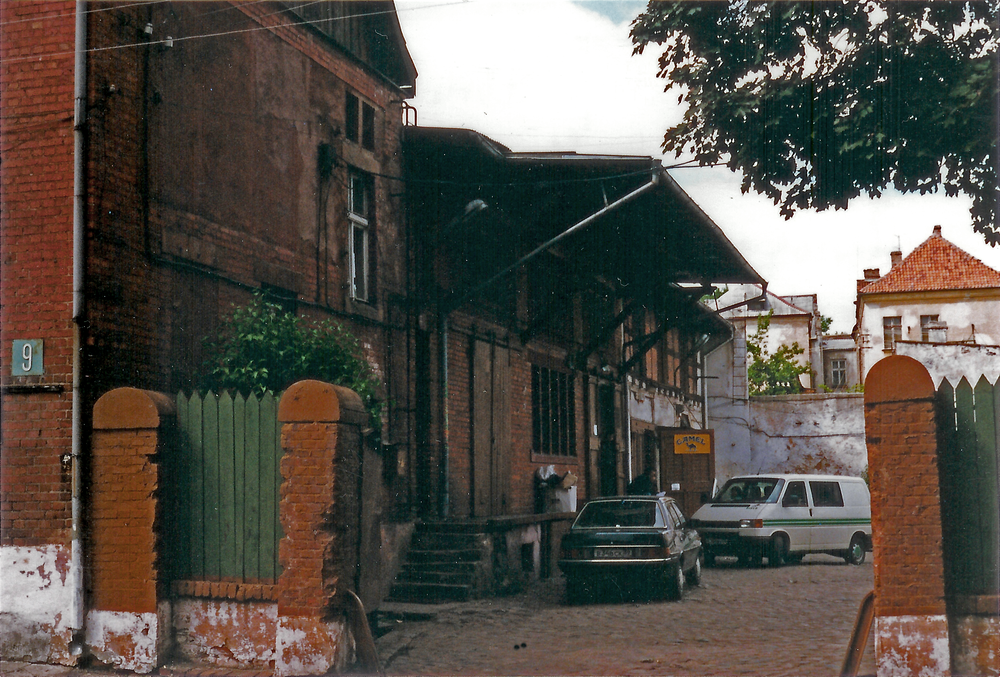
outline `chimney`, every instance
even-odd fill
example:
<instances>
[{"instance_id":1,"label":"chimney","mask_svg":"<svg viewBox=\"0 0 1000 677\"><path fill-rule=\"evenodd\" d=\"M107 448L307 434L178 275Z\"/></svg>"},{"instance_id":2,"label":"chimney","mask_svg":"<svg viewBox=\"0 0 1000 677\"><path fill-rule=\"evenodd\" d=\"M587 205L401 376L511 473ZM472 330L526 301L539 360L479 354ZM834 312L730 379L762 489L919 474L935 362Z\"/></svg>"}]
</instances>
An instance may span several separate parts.
<instances>
[{"instance_id":1,"label":"chimney","mask_svg":"<svg viewBox=\"0 0 1000 677\"><path fill-rule=\"evenodd\" d=\"M857 280L857 291L859 292L866 286L879 279L879 269L864 269L864 279Z\"/></svg>"},{"instance_id":2,"label":"chimney","mask_svg":"<svg viewBox=\"0 0 1000 677\"><path fill-rule=\"evenodd\" d=\"M902 252L898 250L890 252L891 265L891 269L897 267L902 261Z\"/></svg>"},{"instance_id":3,"label":"chimney","mask_svg":"<svg viewBox=\"0 0 1000 677\"><path fill-rule=\"evenodd\" d=\"M933 228L932 236L942 237L942 229L941 225L935 225Z\"/></svg>"}]
</instances>

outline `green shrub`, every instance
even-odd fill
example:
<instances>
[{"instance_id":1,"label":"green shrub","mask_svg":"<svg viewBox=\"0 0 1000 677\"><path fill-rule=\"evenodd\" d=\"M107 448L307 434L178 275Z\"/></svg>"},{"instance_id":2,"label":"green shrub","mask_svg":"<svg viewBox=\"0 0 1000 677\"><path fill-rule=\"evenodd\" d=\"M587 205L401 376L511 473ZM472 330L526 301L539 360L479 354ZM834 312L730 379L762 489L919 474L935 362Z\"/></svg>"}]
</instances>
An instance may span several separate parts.
<instances>
[{"instance_id":1,"label":"green shrub","mask_svg":"<svg viewBox=\"0 0 1000 677\"><path fill-rule=\"evenodd\" d=\"M310 322L296 316L258 292L246 306L236 306L216 336L205 339L206 359L199 382L200 387L207 390L232 390L245 394L278 393L296 381L309 378L347 387L358 393L368 411L377 421L382 407L376 396L377 381L369 365L364 359L357 339L339 324L329 319L318 322Z\"/></svg>"}]
</instances>

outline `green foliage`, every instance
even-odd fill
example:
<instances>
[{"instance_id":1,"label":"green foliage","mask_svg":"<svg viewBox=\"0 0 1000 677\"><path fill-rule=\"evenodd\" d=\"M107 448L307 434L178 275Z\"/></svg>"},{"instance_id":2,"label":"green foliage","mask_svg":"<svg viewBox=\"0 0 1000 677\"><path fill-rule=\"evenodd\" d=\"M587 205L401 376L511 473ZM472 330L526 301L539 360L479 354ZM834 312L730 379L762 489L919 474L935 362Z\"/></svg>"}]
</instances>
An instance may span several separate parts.
<instances>
[{"instance_id":1,"label":"green foliage","mask_svg":"<svg viewBox=\"0 0 1000 677\"><path fill-rule=\"evenodd\" d=\"M782 345L772 355L766 347L766 339L773 311L758 317L756 332L747 339L747 351L752 360L748 368L748 383L751 396L793 394L802 392L799 375L810 372L810 366L796 363L795 357L805 352L796 342L790 346Z\"/></svg>"},{"instance_id":2,"label":"green foliage","mask_svg":"<svg viewBox=\"0 0 1000 677\"><path fill-rule=\"evenodd\" d=\"M996 222L996 134L993 128L997 94L995 29L999 2L949 2L884 0L812 2L736 0L651 2L632 24L631 35L636 53L653 44L662 47L658 73L688 106L682 121L665 132L663 151L689 155L700 165L726 164L743 175L742 191L754 190L771 198L786 218L801 209L846 208L850 200L863 194L876 198L889 186L903 192L933 192L942 187L949 196L963 192L972 198L973 227L990 243L1000 242L1000 227Z\"/></svg>"},{"instance_id":3,"label":"green foliage","mask_svg":"<svg viewBox=\"0 0 1000 677\"><path fill-rule=\"evenodd\" d=\"M205 343L207 357L199 386L208 390L232 389L245 394L270 392L277 393L297 380L311 378L350 388L359 394L366 408L377 419L382 408L376 397L377 382L368 363L363 359L358 341L340 325L330 320L310 323L285 310L257 292L246 306L236 306L217 336L207 339Z\"/></svg>"},{"instance_id":4,"label":"green foliage","mask_svg":"<svg viewBox=\"0 0 1000 677\"><path fill-rule=\"evenodd\" d=\"M833 321L833 317L823 316L821 314L820 325L821 333L826 334L829 330L832 325Z\"/></svg>"}]
</instances>

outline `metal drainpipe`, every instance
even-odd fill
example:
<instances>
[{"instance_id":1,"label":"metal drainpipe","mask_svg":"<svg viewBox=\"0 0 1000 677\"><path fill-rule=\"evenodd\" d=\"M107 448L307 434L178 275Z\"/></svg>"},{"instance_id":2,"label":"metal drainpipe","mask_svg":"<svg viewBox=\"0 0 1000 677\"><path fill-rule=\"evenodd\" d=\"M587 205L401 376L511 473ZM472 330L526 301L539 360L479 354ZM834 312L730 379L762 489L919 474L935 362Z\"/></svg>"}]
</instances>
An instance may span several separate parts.
<instances>
[{"instance_id":1,"label":"metal drainpipe","mask_svg":"<svg viewBox=\"0 0 1000 677\"><path fill-rule=\"evenodd\" d=\"M449 395L448 380L449 376L448 353L448 314L443 307L440 312L440 343L439 348L440 356L442 417L442 455L440 477L441 486L439 492L439 516L443 519L447 519L449 515L449 483L450 479L449 466L449 422L448 411Z\"/></svg>"},{"instance_id":2,"label":"metal drainpipe","mask_svg":"<svg viewBox=\"0 0 1000 677\"><path fill-rule=\"evenodd\" d=\"M87 93L86 52L87 28L87 0L78 0L76 4L74 98L74 192L73 215L73 336L71 439L72 485L71 490L71 551L70 574L72 593L70 616L70 626L75 636L70 650L73 655L80 655L83 650L81 634L84 627L83 561L81 546L81 496L82 404L81 390L82 370L82 336L85 308L84 288L85 224L85 133Z\"/></svg>"}]
</instances>

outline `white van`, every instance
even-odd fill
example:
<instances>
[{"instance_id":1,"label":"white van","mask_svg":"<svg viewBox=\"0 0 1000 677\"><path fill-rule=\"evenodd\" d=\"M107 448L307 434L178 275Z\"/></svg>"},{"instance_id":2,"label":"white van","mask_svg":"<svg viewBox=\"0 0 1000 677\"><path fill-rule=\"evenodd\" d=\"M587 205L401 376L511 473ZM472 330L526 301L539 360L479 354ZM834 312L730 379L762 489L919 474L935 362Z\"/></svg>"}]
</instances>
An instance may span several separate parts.
<instances>
[{"instance_id":1,"label":"white van","mask_svg":"<svg viewBox=\"0 0 1000 677\"><path fill-rule=\"evenodd\" d=\"M780 566L787 562L799 562L806 553L825 553L843 557L850 564L862 564L871 548L871 519L870 496L867 485L861 478L827 475L769 474L731 478L712 499L695 512L691 521L701 536L707 564L712 565L716 556L734 555L743 563L759 565L766 556L770 566Z\"/></svg>"}]
</instances>

